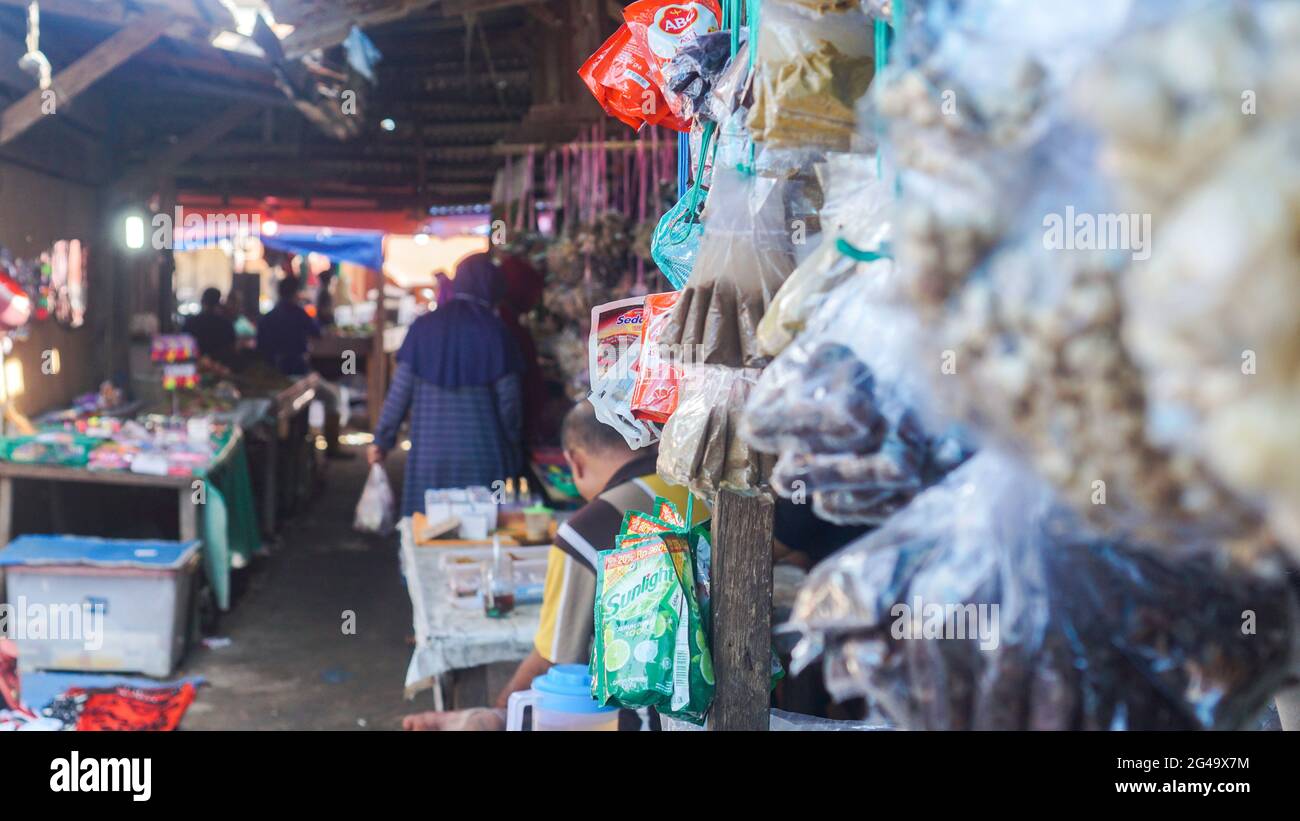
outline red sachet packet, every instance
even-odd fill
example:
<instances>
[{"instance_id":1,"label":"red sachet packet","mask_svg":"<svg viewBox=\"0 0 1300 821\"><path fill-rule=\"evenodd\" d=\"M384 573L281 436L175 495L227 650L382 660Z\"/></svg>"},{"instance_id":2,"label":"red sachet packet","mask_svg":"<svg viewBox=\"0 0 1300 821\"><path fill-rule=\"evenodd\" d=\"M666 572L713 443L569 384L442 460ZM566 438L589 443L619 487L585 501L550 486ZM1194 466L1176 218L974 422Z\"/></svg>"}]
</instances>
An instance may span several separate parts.
<instances>
[{"instance_id":1,"label":"red sachet packet","mask_svg":"<svg viewBox=\"0 0 1300 821\"><path fill-rule=\"evenodd\" d=\"M644 304L641 331L641 348L636 366L637 370L630 405L633 416L638 419L664 424L676 410L679 399L679 391L682 374L680 368L665 358L666 351L659 345L659 334L680 296L679 290L665 293L646 295Z\"/></svg>"},{"instance_id":2,"label":"red sachet packet","mask_svg":"<svg viewBox=\"0 0 1300 821\"><path fill-rule=\"evenodd\" d=\"M650 78L650 68L641 50L634 47L629 27L623 24L579 69L580 76L606 113L635 129L639 129L643 124L662 125L680 131L689 131L689 122L675 115L663 96L662 88Z\"/></svg>"}]
</instances>

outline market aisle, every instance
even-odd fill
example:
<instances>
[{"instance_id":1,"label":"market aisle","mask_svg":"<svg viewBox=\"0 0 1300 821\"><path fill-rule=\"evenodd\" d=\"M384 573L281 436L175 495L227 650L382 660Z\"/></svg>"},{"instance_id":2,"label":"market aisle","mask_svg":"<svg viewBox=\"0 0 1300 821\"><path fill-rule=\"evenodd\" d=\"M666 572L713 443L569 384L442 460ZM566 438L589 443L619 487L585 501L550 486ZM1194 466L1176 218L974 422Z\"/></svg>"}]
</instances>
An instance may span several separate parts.
<instances>
[{"instance_id":1,"label":"market aisle","mask_svg":"<svg viewBox=\"0 0 1300 821\"><path fill-rule=\"evenodd\" d=\"M357 459L331 462L326 487L307 511L284 523L281 543L270 556L259 559L240 579L231 611L221 618L216 634L233 642L225 648L192 648L179 673L208 678L183 723L183 729L395 729L414 705L402 700L402 684L410 654L411 610L399 573L395 539L371 539L351 531L351 517L367 471L363 449L354 447ZM355 635L343 634L344 611L355 612ZM402 475L400 458L389 459L390 476L396 481Z\"/></svg>"}]
</instances>

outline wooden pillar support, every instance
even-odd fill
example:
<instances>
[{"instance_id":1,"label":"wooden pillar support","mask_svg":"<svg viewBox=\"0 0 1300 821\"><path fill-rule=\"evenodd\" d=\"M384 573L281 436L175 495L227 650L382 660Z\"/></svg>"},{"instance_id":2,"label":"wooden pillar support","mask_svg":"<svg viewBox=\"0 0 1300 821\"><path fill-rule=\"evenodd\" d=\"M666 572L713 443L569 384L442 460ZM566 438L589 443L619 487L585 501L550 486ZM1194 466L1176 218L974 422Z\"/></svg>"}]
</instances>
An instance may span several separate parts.
<instances>
[{"instance_id":1,"label":"wooden pillar support","mask_svg":"<svg viewBox=\"0 0 1300 821\"><path fill-rule=\"evenodd\" d=\"M712 575L711 590L713 664L716 678L716 693L710 716L710 728L716 730L768 730L769 721L772 591L772 553L773 501L770 495L747 496L720 490L713 513Z\"/></svg>"}]
</instances>

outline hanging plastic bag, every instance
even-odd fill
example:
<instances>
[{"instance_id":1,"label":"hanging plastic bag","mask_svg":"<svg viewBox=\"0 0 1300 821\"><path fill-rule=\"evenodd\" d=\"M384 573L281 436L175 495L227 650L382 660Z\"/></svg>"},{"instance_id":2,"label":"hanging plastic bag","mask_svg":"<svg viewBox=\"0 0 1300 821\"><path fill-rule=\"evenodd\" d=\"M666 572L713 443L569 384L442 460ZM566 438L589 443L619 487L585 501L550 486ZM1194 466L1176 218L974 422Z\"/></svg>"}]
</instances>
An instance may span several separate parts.
<instances>
[{"instance_id":1,"label":"hanging plastic bag","mask_svg":"<svg viewBox=\"0 0 1300 821\"><path fill-rule=\"evenodd\" d=\"M582 66L578 73L606 113L635 129L639 129L643 124L660 125L679 131L689 131L690 121L674 114L664 98L661 87L650 78L650 67L644 57L642 50L634 46L632 35L627 26L623 24Z\"/></svg>"},{"instance_id":2,"label":"hanging plastic bag","mask_svg":"<svg viewBox=\"0 0 1300 821\"><path fill-rule=\"evenodd\" d=\"M354 516L354 529L361 532L382 535L387 535L393 531L395 524L395 499L385 471L382 465L374 464L371 468Z\"/></svg>"},{"instance_id":3,"label":"hanging plastic bag","mask_svg":"<svg viewBox=\"0 0 1300 821\"><path fill-rule=\"evenodd\" d=\"M654 443L658 439L659 429L657 425L639 419L632 414L631 404L640 350L645 296L629 298L596 306L592 309L589 340L589 370L591 385L590 401L598 419L616 429L634 450Z\"/></svg>"},{"instance_id":4,"label":"hanging plastic bag","mask_svg":"<svg viewBox=\"0 0 1300 821\"><path fill-rule=\"evenodd\" d=\"M870 267L881 276L887 276L892 262L883 258L874 262L863 262L845 252L841 239L855 249L881 254L890 236L893 193L890 186L881 181L874 170L875 158L869 155L831 154L826 159L824 175L829 181L825 205L821 210L822 241L795 269L781 287L759 324L758 332L760 348L768 356L778 355L807 324L810 317L823 302L827 293L864 267Z\"/></svg>"},{"instance_id":5,"label":"hanging plastic bag","mask_svg":"<svg viewBox=\"0 0 1300 821\"><path fill-rule=\"evenodd\" d=\"M663 68L663 74L669 92L679 100L680 112L684 117L692 117L702 113L707 109L715 83L725 74L731 55L731 31L719 31L700 36L682 47Z\"/></svg>"},{"instance_id":6,"label":"hanging plastic bag","mask_svg":"<svg viewBox=\"0 0 1300 821\"><path fill-rule=\"evenodd\" d=\"M961 432L930 416L927 383L911 362L940 361L939 352L925 350L925 337L911 313L890 303L899 279L888 266L879 270L868 266L830 292L804 332L765 369L751 394L741 422L742 436L757 449L781 455L771 473L772 488L791 499L811 492L814 510L820 517L839 523L878 524L897 512L918 493L967 459L973 449Z\"/></svg>"},{"instance_id":7,"label":"hanging plastic bag","mask_svg":"<svg viewBox=\"0 0 1300 821\"><path fill-rule=\"evenodd\" d=\"M691 361L733 367L760 367L767 362L757 343L757 328L768 305L795 266L792 231L787 222L783 185L771 179L752 176L720 163L715 169L704 219L704 233L691 274L663 332L663 341L691 351Z\"/></svg>"},{"instance_id":8,"label":"hanging plastic bag","mask_svg":"<svg viewBox=\"0 0 1300 821\"><path fill-rule=\"evenodd\" d=\"M701 725L713 696L714 681L712 661L696 594L687 535L660 521L655 532L630 532L625 529L615 549L600 552L597 563L597 591L594 615L595 637L591 659L592 695L601 704L615 703L630 708L653 705L660 713Z\"/></svg>"},{"instance_id":9,"label":"hanging plastic bag","mask_svg":"<svg viewBox=\"0 0 1300 821\"><path fill-rule=\"evenodd\" d=\"M763 5L756 57L754 103L748 122L755 141L806 149L811 147L843 152L850 149L856 125L855 103L865 94L873 78L872 27L867 17L859 11L835 9L821 15L788 0L774 0Z\"/></svg>"},{"instance_id":10,"label":"hanging plastic bag","mask_svg":"<svg viewBox=\"0 0 1300 821\"><path fill-rule=\"evenodd\" d=\"M1212 551L1190 551L1177 559L1157 556L1148 549L1098 538L1026 467L1004 455L986 450L922 495L880 529L849 546L814 569L797 598L789 626L802 635L792 663L796 672L821 656L829 692L839 700L864 696L903 729L1063 729L1167 730L1244 728L1287 679L1296 660L1298 600L1284 573L1261 576L1220 560ZM1242 612L1255 613L1257 632L1243 635Z\"/></svg>"},{"instance_id":11,"label":"hanging plastic bag","mask_svg":"<svg viewBox=\"0 0 1300 821\"><path fill-rule=\"evenodd\" d=\"M772 460L751 447L740 435L741 418L745 403L758 371L696 365L686 370L679 407L663 428L657 467L659 475L669 483L688 487L698 496L710 501L719 489L747 492L759 487L770 473Z\"/></svg>"},{"instance_id":12,"label":"hanging plastic bag","mask_svg":"<svg viewBox=\"0 0 1300 821\"><path fill-rule=\"evenodd\" d=\"M700 37L720 30L722 14L718 0L639 0L624 8L623 15L632 37L633 46L648 66L650 78L661 90L672 112L679 117L684 115L684 101L680 95L672 90L664 75L663 68L680 50Z\"/></svg>"},{"instance_id":13,"label":"hanging plastic bag","mask_svg":"<svg viewBox=\"0 0 1300 821\"><path fill-rule=\"evenodd\" d=\"M707 180L711 175L711 155L717 125L709 122L702 132L698 162L691 187L659 220L651 239L651 258L675 289L680 289L688 279L693 268L703 232L701 213L705 203L709 186Z\"/></svg>"}]
</instances>

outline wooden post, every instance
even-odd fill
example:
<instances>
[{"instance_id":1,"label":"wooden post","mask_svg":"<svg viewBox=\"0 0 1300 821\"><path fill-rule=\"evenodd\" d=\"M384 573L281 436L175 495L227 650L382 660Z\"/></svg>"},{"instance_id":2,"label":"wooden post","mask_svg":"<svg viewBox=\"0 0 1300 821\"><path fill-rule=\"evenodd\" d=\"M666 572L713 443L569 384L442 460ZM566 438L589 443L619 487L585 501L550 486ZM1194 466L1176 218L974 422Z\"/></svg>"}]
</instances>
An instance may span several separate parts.
<instances>
[{"instance_id":1,"label":"wooden post","mask_svg":"<svg viewBox=\"0 0 1300 821\"><path fill-rule=\"evenodd\" d=\"M14 496L13 480L10 476L0 477L0 549L4 549L12 539Z\"/></svg>"},{"instance_id":2,"label":"wooden post","mask_svg":"<svg viewBox=\"0 0 1300 821\"><path fill-rule=\"evenodd\" d=\"M191 486L183 486L178 491L179 536L179 540L183 542L199 538L199 510L192 497L193 492Z\"/></svg>"},{"instance_id":3,"label":"wooden post","mask_svg":"<svg viewBox=\"0 0 1300 821\"><path fill-rule=\"evenodd\" d=\"M716 681L716 693L710 716L710 728L716 730L767 730L769 726L769 695L770 685L773 500L769 494L746 496L723 490L719 492L713 514L712 575L711 591L712 633L711 644Z\"/></svg>"},{"instance_id":4,"label":"wooden post","mask_svg":"<svg viewBox=\"0 0 1300 821\"><path fill-rule=\"evenodd\" d=\"M387 364L384 341L386 322L385 297L385 277L382 271L376 273L378 285L371 349L367 358L367 405L368 423L372 430L378 425L379 415L383 405L388 384L387 379Z\"/></svg>"}]
</instances>

